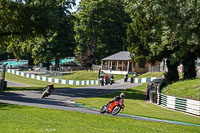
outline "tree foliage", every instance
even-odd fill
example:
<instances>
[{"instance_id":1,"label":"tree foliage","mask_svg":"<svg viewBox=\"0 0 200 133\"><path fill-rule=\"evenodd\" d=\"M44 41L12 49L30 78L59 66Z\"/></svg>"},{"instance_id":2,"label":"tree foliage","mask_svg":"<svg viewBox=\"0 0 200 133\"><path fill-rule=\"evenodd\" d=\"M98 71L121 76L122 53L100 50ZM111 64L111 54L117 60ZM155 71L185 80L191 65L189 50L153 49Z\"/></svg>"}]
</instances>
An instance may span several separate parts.
<instances>
[{"instance_id":1,"label":"tree foliage","mask_svg":"<svg viewBox=\"0 0 200 133\"><path fill-rule=\"evenodd\" d=\"M35 59L35 63L43 62L48 62L53 59L58 59L64 56L72 55L74 42L73 35L74 37L73 28L73 17L69 10L71 6L75 4L75 0L2 0L0 3L0 45L2 49L6 48L8 52L12 52L16 58L20 58L27 53L31 53L33 58Z\"/></svg>"},{"instance_id":2,"label":"tree foliage","mask_svg":"<svg viewBox=\"0 0 200 133\"><path fill-rule=\"evenodd\" d=\"M133 1L128 4L127 12L131 14L132 21L129 26L127 33L127 43L128 41L130 51L135 52L136 54L136 59L142 59L142 61L150 62L154 62L159 61L166 57L169 71L166 76L171 78L168 80L174 81L178 80L178 74L176 66L181 63L188 69L185 72L185 74L192 73L184 78L191 78L195 77L194 61L199 57L199 47L200 49L199 40L199 31L200 15L200 2L196 0L187 1L187 0L150 0L136 0L138 1Z\"/></svg>"},{"instance_id":3,"label":"tree foliage","mask_svg":"<svg viewBox=\"0 0 200 133\"><path fill-rule=\"evenodd\" d=\"M77 47L75 53L77 57L82 57L78 59L82 62L81 60L84 55L86 60L87 57L90 58L92 57L90 64L94 63L98 61L104 57L115 53L119 51L123 50L124 40L126 37L126 28L127 28L126 24L129 20L129 16L125 13L124 8L124 4L122 0L95 0L97 1L89 0L82 0L78 8L76 16L75 29L76 34L75 38L77 43ZM90 57L86 54L89 49L92 51Z\"/></svg>"}]
</instances>

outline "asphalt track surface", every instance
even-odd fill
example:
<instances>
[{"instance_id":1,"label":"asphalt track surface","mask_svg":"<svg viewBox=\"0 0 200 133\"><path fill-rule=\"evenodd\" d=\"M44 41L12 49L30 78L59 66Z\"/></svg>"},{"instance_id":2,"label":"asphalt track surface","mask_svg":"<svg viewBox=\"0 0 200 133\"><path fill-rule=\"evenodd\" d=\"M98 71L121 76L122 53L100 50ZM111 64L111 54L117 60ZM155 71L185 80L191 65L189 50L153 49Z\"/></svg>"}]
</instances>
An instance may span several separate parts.
<instances>
[{"instance_id":1,"label":"asphalt track surface","mask_svg":"<svg viewBox=\"0 0 200 133\"><path fill-rule=\"evenodd\" d=\"M82 106L82 105L74 103L73 100L76 99L92 97L106 94L125 89L133 87L140 85L141 84L135 84L125 83L121 80L112 85L100 86L93 86L76 88L56 89L50 96L44 99L41 99L42 91L22 91L4 92L0 92L0 103L5 103L21 105L30 106L34 106L44 108L58 109L61 110L76 111L80 112L96 114L100 114L98 109L91 108ZM145 117L130 115L122 114L118 114L117 117L127 117L139 120L145 120L152 121L169 123L181 125L187 125L200 126L195 124L179 122L173 121L163 120ZM103 114L106 115L110 115L108 114Z\"/></svg>"},{"instance_id":2,"label":"asphalt track surface","mask_svg":"<svg viewBox=\"0 0 200 133\"><path fill-rule=\"evenodd\" d=\"M41 99L42 91L18 91L0 92L0 102L5 103L15 104L19 105L34 106L45 108L59 109L63 110L76 111L87 113L92 113L99 114L99 112L92 110L76 106L77 105L72 105L74 99L76 99L92 97L106 94L125 89L133 87L140 85L141 84L136 84L124 83L121 81L119 81L112 85L100 86L92 86L76 88L57 89L48 97L44 99ZM12 85L16 86L16 83Z\"/></svg>"},{"instance_id":3,"label":"asphalt track surface","mask_svg":"<svg viewBox=\"0 0 200 133\"><path fill-rule=\"evenodd\" d=\"M29 86L27 85L26 85L14 82L8 81L7 82L7 86Z\"/></svg>"}]
</instances>

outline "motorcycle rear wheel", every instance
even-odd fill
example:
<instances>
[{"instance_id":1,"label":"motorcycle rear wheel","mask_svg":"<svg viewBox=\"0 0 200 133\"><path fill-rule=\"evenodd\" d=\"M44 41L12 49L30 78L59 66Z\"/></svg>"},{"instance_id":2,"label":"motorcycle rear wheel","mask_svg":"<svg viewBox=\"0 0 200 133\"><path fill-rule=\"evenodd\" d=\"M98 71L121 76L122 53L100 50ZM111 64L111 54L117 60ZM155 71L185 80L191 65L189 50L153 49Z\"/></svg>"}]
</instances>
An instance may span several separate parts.
<instances>
[{"instance_id":1,"label":"motorcycle rear wheel","mask_svg":"<svg viewBox=\"0 0 200 133\"><path fill-rule=\"evenodd\" d=\"M121 107L119 106L115 106L113 109L111 114L114 115L118 114L121 110Z\"/></svg>"}]
</instances>

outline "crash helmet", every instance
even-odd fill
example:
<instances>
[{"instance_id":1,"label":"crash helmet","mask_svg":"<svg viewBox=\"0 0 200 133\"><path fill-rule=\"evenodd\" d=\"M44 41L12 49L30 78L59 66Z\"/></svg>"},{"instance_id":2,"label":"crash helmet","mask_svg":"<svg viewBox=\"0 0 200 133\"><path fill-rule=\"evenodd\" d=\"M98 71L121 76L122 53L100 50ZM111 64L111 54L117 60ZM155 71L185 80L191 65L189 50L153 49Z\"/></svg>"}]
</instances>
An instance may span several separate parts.
<instances>
[{"instance_id":1,"label":"crash helmet","mask_svg":"<svg viewBox=\"0 0 200 133\"><path fill-rule=\"evenodd\" d=\"M50 83L51 86L54 86L54 83Z\"/></svg>"},{"instance_id":2,"label":"crash helmet","mask_svg":"<svg viewBox=\"0 0 200 133\"><path fill-rule=\"evenodd\" d=\"M125 93L121 93L120 96L122 98L126 97L125 96Z\"/></svg>"}]
</instances>

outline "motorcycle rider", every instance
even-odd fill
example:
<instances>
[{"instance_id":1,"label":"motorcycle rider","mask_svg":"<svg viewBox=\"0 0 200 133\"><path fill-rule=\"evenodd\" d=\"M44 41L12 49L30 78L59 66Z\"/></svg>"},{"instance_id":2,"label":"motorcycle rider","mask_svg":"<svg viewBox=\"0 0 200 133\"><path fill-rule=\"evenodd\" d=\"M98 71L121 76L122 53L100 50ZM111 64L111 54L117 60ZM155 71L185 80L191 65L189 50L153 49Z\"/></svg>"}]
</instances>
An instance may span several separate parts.
<instances>
[{"instance_id":1,"label":"motorcycle rider","mask_svg":"<svg viewBox=\"0 0 200 133\"><path fill-rule=\"evenodd\" d=\"M124 101L125 93L121 93L120 96L118 96L114 97L114 99L109 101L106 105L107 106L108 106L112 103L116 101L118 102L120 99L123 107L124 107Z\"/></svg>"},{"instance_id":2,"label":"motorcycle rider","mask_svg":"<svg viewBox=\"0 0 200 133\"><path fill-rule=\"evenodd\" d=\"M54 83L50 83L50 84L46 86L44 90L46 90L47 89L49 93L50 96L51 92L55 91L54 90Z\"/></svg>"}]
</instances>

